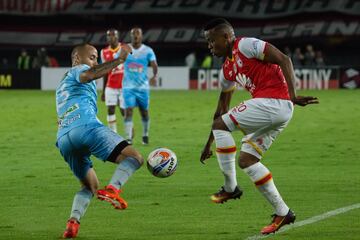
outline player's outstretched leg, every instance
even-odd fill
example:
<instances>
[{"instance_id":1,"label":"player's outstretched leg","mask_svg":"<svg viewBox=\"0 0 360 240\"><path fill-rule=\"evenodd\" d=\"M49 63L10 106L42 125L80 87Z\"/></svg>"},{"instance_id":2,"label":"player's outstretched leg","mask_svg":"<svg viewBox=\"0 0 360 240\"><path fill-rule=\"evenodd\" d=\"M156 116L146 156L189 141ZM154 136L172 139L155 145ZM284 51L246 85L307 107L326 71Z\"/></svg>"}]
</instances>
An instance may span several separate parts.
<instances>
[{"instance_id":1,"label":"player's outstretched leg","mask_svg":"<svg viewBox=\"0 0 360 240\"><path fill-rule=\"evenodd\" d=\"M230 131L226 130L227 128L221 118L215 120L213 126L213 135L215 140L216 146L216 153L219 165L222 172L224 176L224 185L219 192L216 193L211 196L211 200L216 203L221 203L225 202L230 199L235 199L240 198L242 194L242 190L237 186L236 171L235 157L236 153L236 149L235 142L232 136Z\"/></svg>"},{"instance_id":2,"label":"player's outstretched leg","mask_svg":"<svg viewBox=\"0 0 360 240\"><path fill-rule=\"evenodd\" d=\"M91 167L88 171L86 176L81 182L83 185L80 191L78 191L75 195L72 206L70 218L67 222L66 228L63 234L63 238L74 238L77 236L80 225L80 220L84 215L95 192L98 186L98 182L95 171Z\"/></svg>"},{"instance_id":3,"label":"player's outstretched leg","mask_svg":"<svg viewBox=\"0 0 360 240\"><path fill-rule=\"evenodd\" d=\"M260 162L258 158L251 154L244 152L240 153L239 165L250 178L254 183L258 189L267 200L271 204L275 211L274 217L272 223L261 230L261 234L266 234L273 233L277 231L283 226L287 224L293 223L295 220L295 214L291 211L282 198L275 185L272 176L271 172Z\"/></svg>"},{"instance_id":4,"label":"player's outstretched leg","mask_svg":"<svg viewBox=\"0 0 360 240\"><path fill-rule=\"evenodd\" d=\"M111 203L115 208L121 210L126 209L128 205L126 201L119 195L121 192L121 188L127 181L134 172L140 168L143 163L143 158L132 146L128 146L124 148L116 159L115 163L119 163L108 185L103 189L97 190L97 195L98 199L107 201Z\"/></svg>"}]
</instances>

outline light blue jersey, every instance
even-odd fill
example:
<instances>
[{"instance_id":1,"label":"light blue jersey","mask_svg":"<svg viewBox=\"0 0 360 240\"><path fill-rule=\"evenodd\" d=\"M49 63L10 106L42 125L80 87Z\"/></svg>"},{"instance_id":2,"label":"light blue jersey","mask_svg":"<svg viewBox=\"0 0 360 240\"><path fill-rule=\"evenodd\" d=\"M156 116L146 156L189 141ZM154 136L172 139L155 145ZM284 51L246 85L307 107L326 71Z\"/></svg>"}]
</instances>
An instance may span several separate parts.
<instances>
[{"instance_id":1,"label":"light blue jersey","mask_svg":"<svg viewBox=\"0 0 360 240\"><path fill-rule=\"evenodd\" d=\"M96 115L97 113L97 104L96 106L97 99L96 84L94 80L88 83L81 83L79 78L80 74L90 68L88 65L83 64L73 67L67 72L56 90L56 104L58 119L58 126L57 139L58 139L75 127L93 123L100 123Z\"/></svg>"},{"instance_id":2,"label":"light blue jersey","mask_svg":"<svg viewBox=\"0 0 360 240\"><path fill-rule=\"evenodd\" d=\"M149 80L147 76L147 72L148 66L151 61L156 61L156 57L153 50L149 46L142 44L139 49L135 49L130 45L132 49L132 54L129 54L124 64L124 72L123 85L123 89L149 89Z\"/></svg>"}]
</instances>

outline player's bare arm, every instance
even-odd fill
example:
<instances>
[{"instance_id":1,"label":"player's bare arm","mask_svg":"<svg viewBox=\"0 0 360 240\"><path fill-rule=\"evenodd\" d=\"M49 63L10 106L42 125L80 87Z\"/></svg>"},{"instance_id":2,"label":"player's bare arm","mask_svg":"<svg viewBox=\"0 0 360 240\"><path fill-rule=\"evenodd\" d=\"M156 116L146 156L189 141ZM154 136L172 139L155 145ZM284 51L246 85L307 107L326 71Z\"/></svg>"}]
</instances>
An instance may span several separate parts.
<instances>
[{"instance_id":1,"label":"player's bare arm","mask_svg":"<svg viewBox=\"0 0 360 240\"><path fill-rule=\"evenodd\" d=\"M95 66L84 72L80 74L80 82L85 83L92 81L98 78L102 77L107 74L110 70L114 68L120 64L124 62L124 59L118 58L118 59L98 65Z\"/></svg>"},{"instance_id":2,"label":"player's bare arm","mask_svg":"<svg viewBox=\"0 0 360 240\"><path fill-rule=\"evenodd\" d=\"M105 89L107 84L108 74L107 74L103 76L103 89L101 97L102 102L103 101L105 101Z\"/></svg>"},{"instance_id":3,"label":"player's bare arm","mask_svg":"<svg viewBox=\"0 0 360 240\"><path fill-rule=\"evenodd\" d=\"M153 75L150 79L150 85L152 86L156 86L156 80L158 72L158 66L156 61L151 61L150 63L150 67L151 66L153 71Z\"/></svg>"},{"instance_id":4,"label":"player's bare arm","mask_svg":"<svg viewBox=\"0 0 360 240\"><path fill-rule=\"evenodd\" d=\"M131 48L126 44L125 43L122 47L120 52L119 57L111 61L103 63L103 64L93 66L88 70L80 74L80 82L85 83L89 82L104 76L111 70L121 64L126 60L128 54L131 53ZM91 55L90 58L92 57Z\"/></svg>"},{"instance_id":5,"label":"player's bare arm","mask_svg":"<svg viewBox=\"0 0 360 240\"><path fill-rule=\"evenodd\" d=\"M214 115L213 120L215 120L228 111L234 89L229 90L231 91L222 91L219 97L217 108ZM208 139L208 140L201 154L200 161L200 162L204 164L204 161L208 159L212 156L211 146L214 140L213 134L211 129Z\"/></svg>"},{"instance_id":6,"label":"player's bare arm","mask_svg":"<svg viewBox=\"0 0 360 240\"><path fill-rule=\"evenodd\" d=\"M284 54L279 50L268 42L264 52L264 61L267 62L279 65L284 75L285 79L287 83L289 93L291 100L293 103L301 106L305 106L309 104L314 104L319 103L317 98L316 97L308 96L297 96L296 93L294 85L295 80L295 76L292 63L290 58Z\"/></svg>"}]
</instances>

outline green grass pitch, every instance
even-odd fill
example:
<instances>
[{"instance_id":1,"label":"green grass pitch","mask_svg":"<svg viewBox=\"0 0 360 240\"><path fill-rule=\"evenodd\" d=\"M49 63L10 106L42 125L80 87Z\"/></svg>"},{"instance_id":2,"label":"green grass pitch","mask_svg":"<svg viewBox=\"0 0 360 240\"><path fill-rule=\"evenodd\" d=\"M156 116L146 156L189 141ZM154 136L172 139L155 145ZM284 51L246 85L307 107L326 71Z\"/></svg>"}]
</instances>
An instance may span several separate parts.
<instances>
[{"instance_id":1,"label":"green grass pitch","mask_svg":"<svg viewBox=\"0 0 360 240\"><path fill-rule=\"evenodd\" d=\"M241 199L221 205L210 203L209 195L219 189L223 182L216 158L212 157L205 166L199 163L199 156L208 136L218 96L218 91L152 91L151 96L151 115L150 146L141 146L141 126L139 114L135 111L135 137L134 146L146 157L155 147L168 147L176 153L179 161L177 172L169 178L161 179L151 176L145 166L132 177L124 188L124 198L130 203L126 211L116 211L107 203L93 199L81 224L78 239L120 239L149 240L161 239L182 240L243 239L258 234L261 228L270 222L272 209L243 172L237 167L237 178L245 192ZM0 95L0 239L57 239L62 235L70 210L74 194L80 186L55 147L56 121L54 92L28 91L3 91ZM360 202L360 92L349 90L330 90L326 91L303 91L298 94L318 96L322 104L295 108L293 119L265 155L263 162L272 172L277 186L283 197L296 214L299 221L336 209ZM311 224L274 235L267 239L315 239L360 239L360 208ZM105 163L93 158L94 166L102 186L106 185L116 166L110 163ZM234 96L231 106L249 97L247 93L238 90ZM103 103L99 102L99 118L105 122L106 110ZM238 146L242 135L237 131L234 136ZM123 126L120 120L117 127L123 133Z\"/></svg>"}]
</instances>

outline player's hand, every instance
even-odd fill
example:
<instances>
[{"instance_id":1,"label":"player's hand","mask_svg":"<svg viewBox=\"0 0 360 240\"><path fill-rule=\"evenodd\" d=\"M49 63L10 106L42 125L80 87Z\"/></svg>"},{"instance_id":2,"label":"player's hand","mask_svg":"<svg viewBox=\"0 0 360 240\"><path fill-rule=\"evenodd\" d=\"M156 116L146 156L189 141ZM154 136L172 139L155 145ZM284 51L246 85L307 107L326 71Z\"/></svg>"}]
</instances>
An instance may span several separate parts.
<instances>
[{"instance_id":1,"label":"player's hand","mask_svg":"<svg viewBox=\"0 0 360 240\"><path fill-rule=\"evenodd\" d=\"M122 45L121 43L121 49L127 52L128 53L132 54L132 48L127 44L123 43Z\"/></svg>"},{"instance_id":2,"label":"player's hand","mask_svg":"<svg viewBox=\"0 0 360 240\"><path fill-rule=\"evenodd\" d=\"M152 79L151 77L149 82L151 86L156 86L157 85L157 81L156 76L153 76Z\"/></svg>"},{"instance_id":3,"label":"player's hand","mask_svg":"<svg viewBox=\"0 0 360 240\"><path fill-rule=\"evenodd\" d=\"M318 104L319 102L317 98L316 97L308 96L298 96L294 99L292 99L292 102L297 105L301 106L305 106L309 104Z\"/></svg>"},{"instance_id":4,"label":"player's hand","mask_svg":"<svg viewBox=\"0 0 360 240\"><path fill-rule=\"evenodd\" d=\"M101 96L101 101L103 101L104 103L105 99L105 93L102 93Z\"/></svg>"},{"instance_id":5,"label":"player's hand","mask_svg":"<svg viewBox=\"0 0 360 240\"><path fill-rule=\"evenodd\" d=\"M118 59L119 58L123 60L124 60L128 57L127 56L129 53L132 54L132 50L130 46L127 44L122 44L121 47L120 51L119 51L114 55L114 59Z\"/></svg>"},{"instance_id":6,"label":"player's hand","mask_svg":"<svg viewBox=\"0 0 360 240\"><path fill-rule=\"evenodd\" d=\"M206 164L205 163L204 161L210 158L212 155L213 154L210 148L210 146L208 146L208 143L204 148L201 154L200 161L202 164Z\"/></svg>"}]
</instances>

